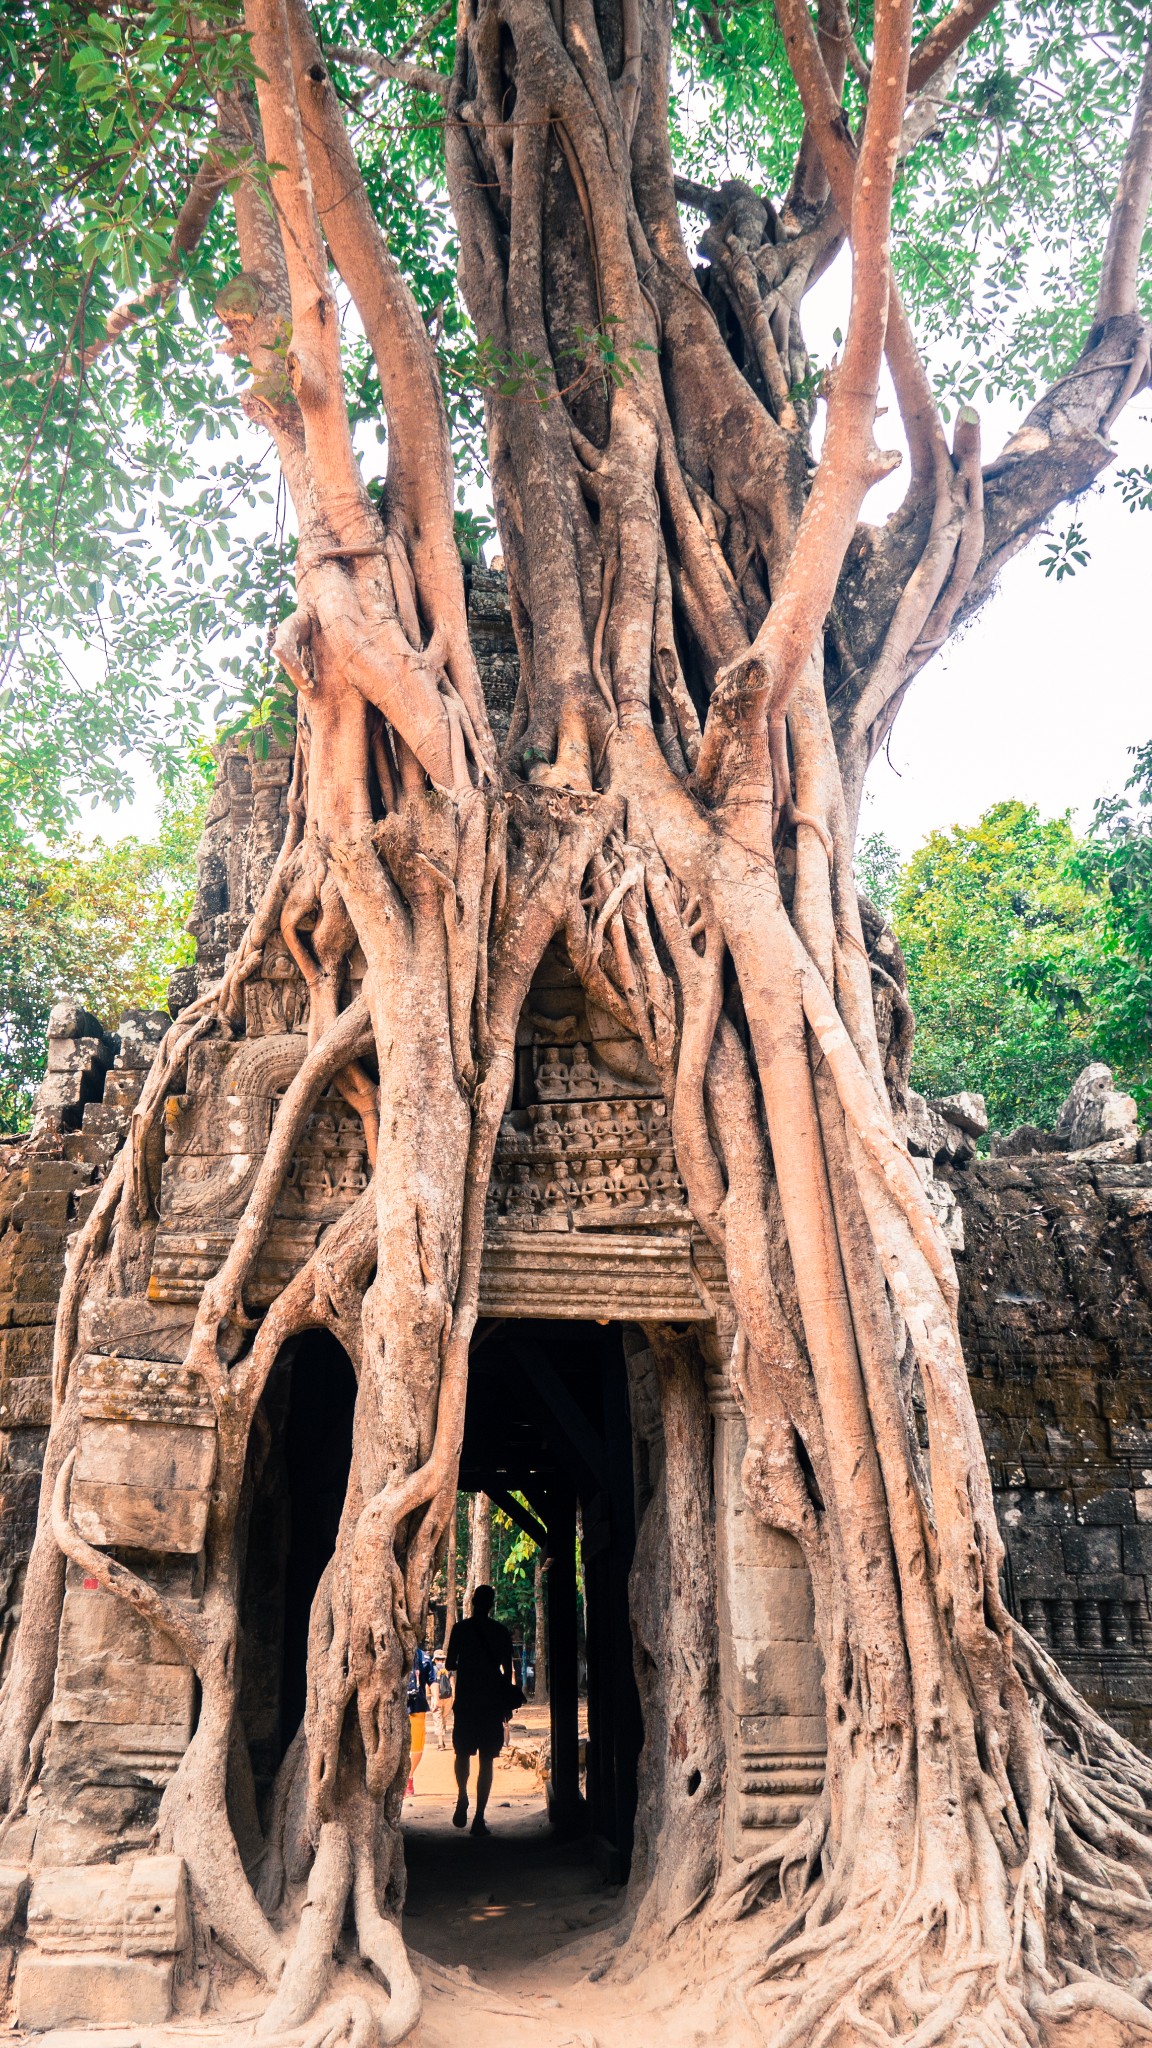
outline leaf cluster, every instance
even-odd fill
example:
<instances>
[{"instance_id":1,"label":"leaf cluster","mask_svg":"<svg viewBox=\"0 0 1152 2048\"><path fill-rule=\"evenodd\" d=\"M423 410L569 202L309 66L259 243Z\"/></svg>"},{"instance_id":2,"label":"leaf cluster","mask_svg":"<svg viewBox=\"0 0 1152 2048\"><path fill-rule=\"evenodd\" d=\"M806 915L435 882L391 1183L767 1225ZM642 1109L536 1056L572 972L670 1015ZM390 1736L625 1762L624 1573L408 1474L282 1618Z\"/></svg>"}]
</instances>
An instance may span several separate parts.
<instances>
[{"instance_id":1,"label":"leaf cluster","mask_svg":"<svg viewBox=\"0 0 1152 2048\"><path fill-rule=\"evenodd\" d=\"M990 807L974 825L935 832L893 877L890 847L873 843L865 859L886 878L890 914L904 953L916 1023L913 1084L930 1097L969 1087L985 1094L993 1126L1004 1131L1024 1122L1050 1127L1077 1073L1092 1059L1112 1065L1118 1086L1134 1092L1145 1114L1152 1110L1152 748L1143 748L1127 796L1101 800L1088 833L1078 837L1068 814L1045 820L1037 808L1013 799Z\"/></svg>"},{"instance_id":2,"label":"leaf cluster","mask_svg":"<svg viewBox=\"0 0 1152 2048\"><path fill-rule=\"evenodd\" d=\"M45 1067L49 1011L64 996L73 998L113 1029L126 1008L164 1008L169 974L194 958L193 942L185 930L196 882L195 858L215 765L209 756L192 761L166 797L156 837L87 844L73 836L48 852L0 811L0 1128L8 1132L28 1126L34 1093Z\"/></svg>"}]
</instances>

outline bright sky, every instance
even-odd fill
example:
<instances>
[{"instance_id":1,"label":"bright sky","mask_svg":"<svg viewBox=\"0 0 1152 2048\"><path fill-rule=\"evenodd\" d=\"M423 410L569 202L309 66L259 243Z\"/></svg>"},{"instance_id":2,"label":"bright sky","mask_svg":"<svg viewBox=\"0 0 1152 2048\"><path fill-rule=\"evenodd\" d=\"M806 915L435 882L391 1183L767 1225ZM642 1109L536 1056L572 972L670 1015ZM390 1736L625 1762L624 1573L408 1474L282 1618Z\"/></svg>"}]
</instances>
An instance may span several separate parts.
<instances>
[{"instance_id":1,"label":"bright sky","mask_svg":"<svg viewBox=\"0 0 1152 2048\"><path fill-rule=\"evenodd\" d=\"M1126 410L1115 433L1117 460L1074 510L1092 558L1087 565L1058 583L1041 569L1042 538L1009 565L979 616L919 675L900 710L887 751L872 764L860 832L883 831L905 858L935 829L973 821L994 802L1014 796L1039 805L1046 816L1071 808L1084 827L1096 797L1121 789L1131 769L1126 750L1152 738L1152 633L1148 590L1152 584L1152 515L1130 513L1111 479L1115 469L1152 462L1152 412L1147 394ZM811 349L825 363L833 356L833 329L846 328L849 275L843 258L805 301L805 329ZM1005 405L981 407L984 461L1003 445L1022 416ZM905 484L898 470L866 502L865 515L879 519L898 501ZM903 445L891 389L882 395L890 408L876 430L881 446ZM1063 532L1071 515L1064 507L1053 517L1053 532Z\"/></svg>"},{"instance_id":2,"label":"bright sky","mask_svg":"<svg viewBox=\"0 0 1152 2048\"><path fill-rule=\"evenodd\" d=\"M1126 750L1152 738L1152 628L1149 621L1152 574L1152 516L1127 511L1114 484L1107 482L1076 509L1092 556L1088 566L1058 583L1041 570L1042 542L1037 542L1005 570L999 589L961 636L925 669L912 687L896 722L888 755L880 754L869 775L862 831L882 830L906 857L933 828L971 822L996 801L1015 796L1037 803L1049 815L1071 807L1085 826L1095 797L1122 788L1131 769ZM1124 419L1117 434L1118 466L1152 461L1152 424L1146 403Z\"/></svg>"}]
</instances>

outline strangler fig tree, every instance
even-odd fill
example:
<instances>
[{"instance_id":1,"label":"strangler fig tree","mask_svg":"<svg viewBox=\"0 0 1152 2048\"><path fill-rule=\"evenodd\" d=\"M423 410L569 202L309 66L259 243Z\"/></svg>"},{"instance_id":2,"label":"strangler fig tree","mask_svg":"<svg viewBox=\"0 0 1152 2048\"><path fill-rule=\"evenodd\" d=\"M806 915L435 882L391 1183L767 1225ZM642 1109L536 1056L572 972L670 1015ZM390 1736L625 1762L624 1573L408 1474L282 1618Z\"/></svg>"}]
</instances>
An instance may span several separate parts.
<instances>
[{"instance_id":1,"label":"strangler fig tree","mask_svg":"<svg viewBox=\"0 0 1152 2048\"><path fill-rule=\"evenodd\" d=\"M420 2005L400 1930L406 1673L455 1497L488 1181L531 976L558 934L592 1002L637 1038L661 1079L692 1214L724 1259L737 1328L725 1368L748 1425L744 1486L756 1514L796 1537L811 1574L825 1674L829 1765L822 1799L789 1836L732 1869L675 1789L650 1865L650 1899L685 1897L717 1988L739 1972L768 2043L1027 2044L1080 2008L1152 2031L1121 1929L1152 1914L1152 1766L1094 1715L1004 1608L993 1496L958 1340L954 1267L903 1139L900 1077L885 1069L852 856L864 778L915 675L990 595L1001 567L1113 462L1112 428L1150 379L1145 233L1152 182L1151 21L1142 5L1012 6L787 0L681 13L661 0L460 0L454 43L445 12L249 0L240 12L31 9L17 28L20 84L7 86L17 226L41 220L57 273L14 286L6 393L28 645L83 616L77 575L50 599L63 542L80 527L68 483L112 461L117 516L160 484L149 530L175 561L175 586L89 536L100 619L121 575L135 594L127 641L149 621L196 677L215 659L188 527L195 449L218 430L228 385L178 320L232 353L246 417L272 440L295 534L294 589L279 603L284 547L232 546L236 637L276 606L257 714L295 709L291 824L268 888L220 983L172 1025L101 1196L74 1245L57 1329L54 1410L38 1534L4 1700L0 1773L10 1803L28 1795L51 1690L65 1558L170 1636L200 1680L200 1720L162 1804L162 1838L186 1859L202 1916L269 1985L268 2032L317 2023L316 2039L401 2040ZM173 1601L80 1535L70 1514L78 1322L88 1299L140 1290L152 1235L159 1116L195 1042L238 1026L244 984L279 931L310 990L308 1057L286 1092L232 1249L202 1296L186 1362L210 1392L221 1442L200 1604ZM340 1338L358 1373L353 1463L335 1551L312 1608L306 1714L276 1797L313 1869L297 1935L274 1919L287 1851L277 1839L253 1890L228 1819L225 1778L236 1707L237 1526L250 1427L284 1340L320 1323ZM373 1179L252 1333L242 1298L307 1116L333 1083L364 1123ZM468 638L455 485L479 461L489 480L521 665L512 729L498 755ZM843 344L821 369L805 347L805 297L837 261L851 281ZM330 1953L350 1898L360 1947L387 1989L332 2007ZM989 461L973 401L981 389L1033 397L1023 422ZM632 1961L658 1954L678 1913L641 1906ZM861 518L869 489L903 462L904 495L881 524ZM210 513L252 480L217 464ZM885 363L903 426L877 420ZM687 1842L698 1884L668 1883Z\"/></svg>"}]
</instances>

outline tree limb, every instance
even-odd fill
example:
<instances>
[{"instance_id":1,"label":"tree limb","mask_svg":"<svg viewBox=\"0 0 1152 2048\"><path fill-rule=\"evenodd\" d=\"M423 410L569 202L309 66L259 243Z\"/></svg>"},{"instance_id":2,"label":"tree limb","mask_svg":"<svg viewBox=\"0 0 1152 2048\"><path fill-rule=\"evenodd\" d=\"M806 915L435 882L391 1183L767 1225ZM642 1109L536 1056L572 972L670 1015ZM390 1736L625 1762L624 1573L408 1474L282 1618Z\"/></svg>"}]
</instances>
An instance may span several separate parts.
<instances>
[{"instance_id":1,"label":"tree limb","mask_svg":"<svg viewBox=\"0 0 1152 2048\"><path fill-rule=\"evenodd\" d=\"M428 93L446 103L451 84L450 77L427 65L415 64L405 59L388 57L382 53L355 45L324 45L324 54L329 60L369 71L378 77L401 83L413 89Z\"/></svg>"},{"instance_id":2,"label":"tree limb","mask_svg":"<svg viewBox=\"0 0 1152 2048\"><path fill-rule=\"evenodd\" d=\"M1152 198L1152 36L1150 40L1135 105L1132 126L1109 223L1094 319L1097 328L1110 318L1137 312L1137 287L1140 253Z\"/></svg>"},{"instance_id":3,"label":"tree limb","mask_svg":"<svg viewBox=\"0 0 1152 2048\"><path fill-rule=\"evenodd\" d=\"M197 248L222 189L235 170L227 156L247 146L249 137L220 135L214 137L197 171L177 219L170 243L167 268L141 291L116 305L109 315L103 332L96 340L69 355L65 374L80 377L153 309L161 309L178 289L180 257L191 254Z\"/></svg>"},{"instance_id":4,"label":"tree limb","mask_svg":"<svg viewBox=\"0 0 1152 2048\"><path fill-rule=\"evenodd\" d=\"M846 345L829 400L827 428L820 466L798 527L794 550L779 593L747 656L722 675L712 701L696 774L704 785L715 774L726 745L720 733L734 696L743 697L746 713L764 695L769 719L781 718L822 627L864 494L893 464L876 447L872 433L891 291L890 262L891 195L904 109L910 14L907 6L892 5L878 21L874 83L851 191L842 210L850 220L853 255L852 299ZM814 77L829 81L804 0L776 0L777 13L810 125L823 152L826 112L823 92L808 91ZM829 149L829 163L843 170L839 151Z\"/></svg>"},{"instance_id":5,"label":"tree limb","mask_svg":"<svg viewBox=\"0 0 1152 2048\"><path fill-rule=\"evenodd\" d=\"M916 47L911 56L908 74L908 92L919 92L947 60L957 51L980 24L992 13L997 0L957 0L957 4L928 34Z\"/></svg>"}]
</instances>

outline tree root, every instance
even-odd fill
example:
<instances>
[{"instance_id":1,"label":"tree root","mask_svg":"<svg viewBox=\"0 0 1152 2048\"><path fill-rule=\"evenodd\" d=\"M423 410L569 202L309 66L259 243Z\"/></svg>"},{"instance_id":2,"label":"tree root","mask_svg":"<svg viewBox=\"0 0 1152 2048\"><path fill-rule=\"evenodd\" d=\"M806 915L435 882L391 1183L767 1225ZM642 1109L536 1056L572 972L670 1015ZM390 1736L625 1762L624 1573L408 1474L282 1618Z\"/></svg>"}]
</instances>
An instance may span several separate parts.
<instances>
[{"instance_id":1,"label":"tree root","mask_svg":"<svg viewBox=\"0 0 1152 2048\"><path fill-rule=\"evenodd\" d=\"M314 2014L323 2001L331 1973L334 1952L340 1933L353 1873L352 1853L346 1829L336 1822L322 1826L294 1944L288 1956L275 1996L256 2027L258 2039L293 2031Z\"/></svg>"}]
</instances>

